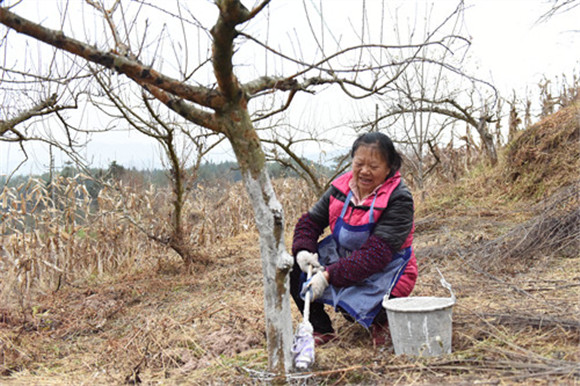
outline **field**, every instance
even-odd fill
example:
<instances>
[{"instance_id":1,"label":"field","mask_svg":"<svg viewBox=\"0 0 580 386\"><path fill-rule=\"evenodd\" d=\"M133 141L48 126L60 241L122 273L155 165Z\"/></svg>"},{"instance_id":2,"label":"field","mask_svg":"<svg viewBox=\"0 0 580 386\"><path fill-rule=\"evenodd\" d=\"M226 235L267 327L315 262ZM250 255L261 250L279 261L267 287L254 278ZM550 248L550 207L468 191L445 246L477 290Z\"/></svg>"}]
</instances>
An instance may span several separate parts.
<instances>
[{"instance_id":1,"label":"field","mask_svg":"<svg viewBox=\"0 0 580 386\"><path fill-rule=\"evenodd\" d=\"M55 187L63 198L56 203L53 193L38 183L3 192L4 211L0 257L0 384L76 385L81 384L266 384L283 380L267 372L261 267L258 236L253 225L251 209L240 184L200 188L187 208L189 245L196 250L197 262L186 270L178 256L142 233L145 223L151 233L162 235L167 229L168 192L118 185L101 191L97 214L87 208L92 204L78 178L63 178ZM438 268L452 286L458 300L453 309L453 352L448 355L432 358L395 356L391 344L374 348L368 331L331 312L340 339L316 349L316 362L311 372L287 376L291 384L577 384L580 380L580 217L578 172L580 164L580 116L575 105L526 130L504 150L500 163L492 168L483 164L453 183L438 184L422 194L416 193L415 246L420 276L412 296L448 296L448 291L440 285ZM285 209L287 246L291 245L293 222L316 200L301 180L274 180L276 192ZM297 310L293 307L293 325L301 322Z\"/></svg>"}]
</instances>

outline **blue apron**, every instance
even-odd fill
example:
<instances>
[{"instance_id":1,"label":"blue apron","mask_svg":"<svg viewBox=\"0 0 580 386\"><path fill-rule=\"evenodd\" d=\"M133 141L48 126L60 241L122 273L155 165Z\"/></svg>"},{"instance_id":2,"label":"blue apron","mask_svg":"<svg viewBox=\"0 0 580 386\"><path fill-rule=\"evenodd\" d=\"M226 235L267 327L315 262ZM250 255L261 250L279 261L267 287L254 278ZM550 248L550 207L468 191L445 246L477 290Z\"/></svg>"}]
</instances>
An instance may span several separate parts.
<instances>
[{"instance_id":1,"label":"blue apron","mask_svg":"<svg viewBox=\"0 0 580 386\"><path fill-rule=\"evenodd\" d=\"M336 309L340 307L359 323L368 329L375 317L381 309L384 296L389 295L403 273L411 256L411 246L394 254L392 260L383 270L372 275L356 285L345 287L336 287L331 284L324 292L321 298L316 300L331 305ZM319 262L323 267L337 262L340 258L349 256L354 251L360 249L369 237L374 226L374 207L377 194L373 200L370 209L368 224L354 226L345 222L344 217L353 194L350 190L343 206L341 214L335 224L333 233L321 241L318 246Z\"/></svg>"}]
</instances>

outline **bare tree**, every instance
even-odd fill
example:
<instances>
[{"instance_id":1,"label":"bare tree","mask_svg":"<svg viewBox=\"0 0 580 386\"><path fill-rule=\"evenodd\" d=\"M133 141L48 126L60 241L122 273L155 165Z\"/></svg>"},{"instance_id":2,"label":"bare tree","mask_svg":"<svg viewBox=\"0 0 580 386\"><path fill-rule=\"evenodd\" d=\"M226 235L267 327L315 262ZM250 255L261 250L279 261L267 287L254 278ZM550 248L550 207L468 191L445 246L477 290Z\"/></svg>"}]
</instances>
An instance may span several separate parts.
<instances>
[{"instance_id":1,"label":"bare tree","mask_svg":"<svg viewBox=\"0 0 580 386\"><path fill-rule=\"evenodd\" d=\"M446 97L444 96L440 99L435 99L420 97L410 97L411 104L406 106L398 104L391 109L391 111L381 117L380 120L394 115L411 114L425 114L434 113L446 119L438 125L431 140L424 143L434 142L444 128L454 122L461 122L465 123L470 127L476 130L480 138L488 160L492 165L496 164L498 159L497 152L497 148L490 128L490 124L498 120L491 109L495 102L474 102L472 98L471 103L463 105L451 95ZM473 97L474 89L472 91L471 97Z\"/></svg>"},{"instance_id":2,"label":"bare tree","mask_svg":"<svg viewBox=\"0 0 580 386\"><path fill-rule=\"evenodd\" d=\"M213 140L215 133L195 132L188 128L184 122L177 122L155 110L152 104L152 98L144 93L140 101L147 111L142 111L136 106L131 106L114 92L119 86L112 87L113 81L105 81L101 75L95 72L95 78L102 88L113 105L118 111L118 115L114 116L112 112L107 109L107 115L117 118L121 124L128 124L130 128L156 141L159 145L163 153L162 161L166 163L168 173L167 177L172 191L172 201L171 220L167 227L164 219L160 220L158 226L154 224L145 224L126 213L128 219L151 239L172 249L182 258L187 270L191 269L191 264L199 261L195 245L191 242L189 232L184 220L186 203L197 180L198 174L203 158L217 145L222 141L223 137ZM99 109L105 109L102 101L94 102Z\"/></svg>"},{"instance_id":3,"label":"bare tree","mask_svg":"<svg viewBox=\"0 0 580 386\"><path fill-rule=\"evenodd\" d=\"M287 275L292 266L292 257L285 251L283 226L284 222L282 208L276 197L265 167L265 159L258 136L252 125L246 106L250 95L265 89L275 89L288 90L300 86L294 79L278 79L265 77L245 86L241 85L234 73L232 63L234 40L238 35L235 27L252 19L267 5L268 1L263 2L251 11L247 9L238 1L221 1L217 3L220 12L218 19L211 31L213 39L213 66L218 88L189 85L158 72L134 59L109 51L100 50L90 45L65 36L62 32L48 29L22 18L5 8L0 8L0 20L4 25L92 62L114 70L125 75L144 88L167 107L193 123L225 135L231 143L241 168L245 185L251 198L260 235L264 277L266 322L270 368L279 373L284 373L292 368L291 348L292 340L292 329Z\"/></svg>"},{"instance_id":4,"label":"bare tree","mask_svg":"<svg viewBox=\"0 0 580 386\"><path fill-rule=\"evenodd\" d=\"M188 124L182 118L180 123L176 118L158 111L152 103L154 99L149 96L145 88L141 90L141 97L137 98L129 92L124 93L123 89L132 90L122 80L112 74L92 69L93 76L118 114L114 115L101 99L93 100L95 107L113 118L121 124L128 124L131 128L158 143L163 153L163 161L167 162L168 177L172 190L172 202L171 219L168 230L161 224L156 227L151 224L142 224L136 219L127 214L128 219L151 239L172 249L182 258L188 271L197 259L195 246L191 243L184 221L186 202L196 180L203 157L224 139L223 135L213 142L212 137L217 137L216 133L205 131L200 126ZM102 3L86 0L88 4L97 10L104 19L113 39L115 51L134 60L137 60L128 43L122 39L122 33L114 19L115 12L122 8L121 3L116 0L108 10ZM134 28L123 16L120 20L128 28Z\"/></svg>"},{"instance_id":5,"label":"bare tree","mask_svg":"<svg viewBox=\"0 0 580 386\"><path fill-rule=\"evenodd\" d=\"M160 103L189 123L226 137L231 145L240 167L246 189L250 197L260 238L264 291L264 302L269 364L270 370L279 373L287 373L292 367L291 347L292 341L292 330L288 284L288 274L292 266L292 258L287 252L284 243L284 217L282 207L275 194L265 166L266 156L261 145L261 141L249 111L249 102L276 92L288 92L287 106L297 92L311 92L315 87L334 84L348 96L360 100L376 94L386 95L392 82L402 74L414 62L427 60L419 55L423 46L430 45L445 47L449 39L430 40L407 46L414 53L384 62L375 60L367 61L362 57L373 56L373 51L400 50L402 47L379 44L361 44L346 48L338 47L333 54L326 54L324 44L319 44L319 58L312 61L298 60L276 50L241 30L264 10L270 1L257 2L253 9L248 9L238 0L215 0L218 11L217 19L209 32L211 39L211 55L205 63L211 63L214 84L201 85L185 67L163 72L157 50L160 39L150 41L147 32L149 24L145 23L138 43L132 44L128 36L137 34L135 24L128 23L124 35L115 33L106 43L107 49L66 36L62 30L49 29L15 14L6 7L0 7L0 23L10 28L84 60L125 76ZM268 51L299 67L298 71L288 76L260 76L243 84L235 70L236 42L243 37L247 41L258 42ZM178 3L177 14L172 14L160 7L152 5L156 12L165 13L181 21L186 20L185 13L196 28L201 25L193 12ZM116 2L112 12L119 8L125 20L129 20L122 2ZM358 61L344 65L339 59L354 55ZM273 114L285 110L285 105L280 108L272 108ZM146 4L138 1L138 9ZM170 133L164 128L165 137ZM279 140L278 146L285 144Z\"/></svg>"},{"instance_id":6,"label":"bare tree","mask_svg":"<svg viewBox=\"0 0 580 386\"><path fill-rule=\"evenodd\" d=\"M424 46L415 54L426 60L414 61L404 73L394 79L390 86L393 92L384 96L381 100L382 108L363 128L371 126L388 132L407 152L406 162L408 175L412 177L414 183L421 191L424 187L426 179L436 168L442 157L437 146L445 139L451 143L459 122L466 123L478 132L491 162L496 163L497 153L494 138L488 125L494 120L491 110L495 100L488 101L485 96L490 92L494 95L494 88L490 85L473 78L462 70L470 44L462 35L464 4L460 1L454 11L442 20L437 20L432 8L424 10L425 15L414 16L426 20L424 29L420 31L418 26L423 24L399 20L399 15L395 15L393 26L399 44L409 44L415 39L428 41L439 34L449 39L444 47L432 46Z\"/></svg>"}]
</instances>

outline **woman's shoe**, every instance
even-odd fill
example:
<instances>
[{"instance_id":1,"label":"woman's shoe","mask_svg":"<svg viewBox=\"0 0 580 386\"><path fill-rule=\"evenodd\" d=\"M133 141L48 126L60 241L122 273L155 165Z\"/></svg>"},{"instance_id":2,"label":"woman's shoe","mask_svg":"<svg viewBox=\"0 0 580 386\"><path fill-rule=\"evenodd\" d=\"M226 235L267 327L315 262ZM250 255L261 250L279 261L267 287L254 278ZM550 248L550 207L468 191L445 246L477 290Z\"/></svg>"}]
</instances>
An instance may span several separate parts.
<instances>
[{"instance_id":1,"label":"woman's shoe","mask_svg":"<svg viewBox=\"0 0 580 386\"><path fill-rule=\"evenodd\" d=\"M386 341L386 337L389 332L388 321L381 324L377 323L372 323L370 327L373 342L373 346L376 347L385 345Z\"/></svg>"},{"instance_id":2,"label":"woman's shoe","mask_svg":"<svg viewBox=\"0 0 580 386\"><path fill-rule=\"evenodd\" d=\"M313 334L315 345L316 346L321 346L337 338L335 334L333 333L322 333L315 331L314 330Z\"/></svg>"}]
</instances>

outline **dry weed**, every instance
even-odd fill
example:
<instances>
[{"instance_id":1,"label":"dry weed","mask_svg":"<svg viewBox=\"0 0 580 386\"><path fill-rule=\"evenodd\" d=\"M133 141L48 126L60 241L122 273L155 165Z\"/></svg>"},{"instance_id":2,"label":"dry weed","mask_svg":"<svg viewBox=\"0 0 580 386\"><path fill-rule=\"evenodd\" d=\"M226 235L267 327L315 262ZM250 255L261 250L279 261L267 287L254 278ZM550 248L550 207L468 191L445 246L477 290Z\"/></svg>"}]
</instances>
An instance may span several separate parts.
<instances>
[{"instance_id":1,"label":"dry weed","mask_svg":"<svg viewBox=\"0 0 580 386\"><path fill-rule=\"evenodd\" d=\"M509 146L505 159L505 183L509 184L511 197L545 197L554 193L554 189L578 183L579 179L578 172L580 168L580 147L577 143L580 139L580 100L547 117L519 135Z\"/></svg>"}]
</instances>

